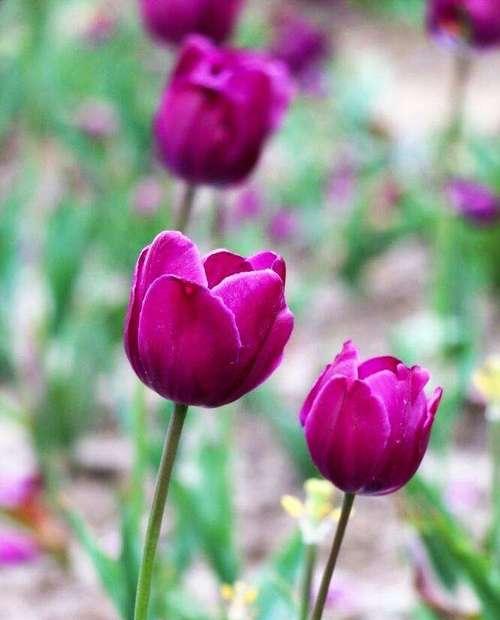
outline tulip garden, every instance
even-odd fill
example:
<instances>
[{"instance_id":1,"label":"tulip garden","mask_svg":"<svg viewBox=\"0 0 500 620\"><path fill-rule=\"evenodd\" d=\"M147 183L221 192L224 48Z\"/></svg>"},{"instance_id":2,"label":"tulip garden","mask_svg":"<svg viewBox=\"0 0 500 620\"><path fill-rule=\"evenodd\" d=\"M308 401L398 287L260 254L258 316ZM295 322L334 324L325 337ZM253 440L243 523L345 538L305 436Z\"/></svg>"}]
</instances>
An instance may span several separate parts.
<instances>
[{"instance_id":1,"label":"tulip garden","mask_svg":"<svg viewBox=\"0 0 500 620\"><path fill-rule=\"evenodd\" d=\"M500 0L2 0L0 7L0 579L0 620L500 620L500 113Z\"/></svg>"}]
</instances>

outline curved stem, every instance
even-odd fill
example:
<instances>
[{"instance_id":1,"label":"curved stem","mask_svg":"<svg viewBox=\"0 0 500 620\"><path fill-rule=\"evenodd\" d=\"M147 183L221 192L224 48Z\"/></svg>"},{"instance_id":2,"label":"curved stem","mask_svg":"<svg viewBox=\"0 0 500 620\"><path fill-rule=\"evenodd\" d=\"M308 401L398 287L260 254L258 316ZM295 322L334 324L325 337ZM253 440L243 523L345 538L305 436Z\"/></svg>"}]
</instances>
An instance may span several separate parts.
<instances>
[{"instance_id":1,"label":"curved stem","mask_svg":"<svg viewBox=\"0 0 500 620\"><path fill-rule=\"evenodd\" d=\"M312 584L317 556L317 545L313 544L307 544L305 551L305 567L302 585L302 592L301 605L300 620L307 620L309 614Z\"/></svg>"},{"instance_id":2,"label":"curved stem","mask_svg":"<svg viewBox=\"0 0 500 620\"><path fill-rule=\"evenodd\" d=\"M349 518L355 498L355 494L346 493L344 497L341 514L335 535L332 547L323 576L320 588L314 609L310 620L321 620L331 581L347 526Z\"/></svg>"},{"instance_id":3,"label":"curved stem","mask_svg":"<svg viewBox=\"0 0 500 620\"><path fill-rule=\"evenodd\" d=\"M172 472L188 407L186 405L176 404L169 427L162 455L147 529L136 595L134 620L147 620L154 563L169 486Z\"/></svg>"},{"instance_id":4,"label":"curved stem","mask_svg":"<svg viewBox=\"0 0 500 620\"><path fill-rule=\"evenodd\" d=\"M183 189L183 193L180 202L175 228L181 232L185 232L187 228L191 215L197 188L195 185L190 184L186 184Z\"/></svg>"}]
</instances>

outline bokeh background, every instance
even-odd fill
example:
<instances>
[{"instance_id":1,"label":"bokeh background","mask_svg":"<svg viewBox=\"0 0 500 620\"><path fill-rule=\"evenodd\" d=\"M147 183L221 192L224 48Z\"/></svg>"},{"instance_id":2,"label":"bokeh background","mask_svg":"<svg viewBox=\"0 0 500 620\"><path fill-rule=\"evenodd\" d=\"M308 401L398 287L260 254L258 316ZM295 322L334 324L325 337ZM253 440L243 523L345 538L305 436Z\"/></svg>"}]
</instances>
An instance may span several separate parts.
<instances>
[{"instance_id":1,"label":"bokeh background","mask_svg":"<svg viewBox=\"0 0 500 620\"><path fill-rule=\"evenodd\" d=\"M265 386L223 411L192 411L174 482L157 580L156 617L174 620L222 619L219 586L242 579L258 588L259 596L247 618L275 620L294 618L293 586L300 572L303 550L295 523L279 505L283 493L302 495L302 481L314 474L296 418L313 378L346 339L353 338L366 356L388 351L428 367L446 393L422 476L396 497L358 501L325 617L378 620L500 618L499 485L494 485L496 426L485 418L485 403L470 378L489 353L500 352L498 289L500 282L500 229L493 221L480 227L452 201L446 189L449 178L469 179L500 192L500 52L474 55L461 135L450 145L448 132L453 110L454 50L437 45L424 30L424 0L248 0L234 43L276 52L284 15L309 22L323 36L324 52L297 73L298 93L282 129L273 140L249 183L222 193L202 189L189 231L205 250L223 245L246 255L271 246L286 258L289 271L288 297L298 322L281 368ZM135 0L1 0L0 5L0 499L0 618L7 620L112 620L130 618L140 545L140 532L171 408L139 385L123 354L121 338L132 270L138 253L159 230L171 228L180 186L155 160L150 122L176 54L155 44L144 34ZM20 509L10 491L21 480L30 488Z\"/></svg>"}]
</instances>

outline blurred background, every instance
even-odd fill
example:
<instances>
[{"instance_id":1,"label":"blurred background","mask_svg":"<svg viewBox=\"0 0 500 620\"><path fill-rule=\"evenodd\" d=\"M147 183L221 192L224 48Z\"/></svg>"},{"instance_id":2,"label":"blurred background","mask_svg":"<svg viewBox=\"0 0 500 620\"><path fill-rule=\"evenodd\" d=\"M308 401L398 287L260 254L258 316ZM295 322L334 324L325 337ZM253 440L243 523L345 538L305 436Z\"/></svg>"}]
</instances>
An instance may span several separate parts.
<instances>
[{"instance_id":1,"label":"blurred background","mask_svg":"<svg viewBox=\"0 0 500 620\"><path fill-rule=\"evenodd\" d=\"M500 618L500 434L486 399L474 386L471 376L490 354L499 353L500 215L500 52L474 54L463 113L456 108L456 54L426 34L424 0L247 0L234 41L237 45L264 49L286 61L297 79L298 93L285 122L249 183L223 194L202 189L189 231L205 251L222 245L246 255L269 246L284 255L289 269L288 299L298 320L281 369L262 388L221 411L192 411L176 471L156 585L155 619L202 620L229 618L220 586L242 580L256 589L241 620L287 620L295 617L294 587L300 576L304 548L295 522L279 504L282 494L303 495L303 481L314 474L296 418L313 379L349 337L369 356L391 351L407 362L425 365L446 392L422 473L403 494L359 501L332 590L326 618L379 620ZM130 620L143 523L171 407L140 386L122 351L122 330L132 270L139 251L159 230L171 227L179 185L157 162L151 142L151 120L176 54L153 43L144 33L135 0L1 0L0 5L0 557L0 620Z\"/></svg>"}]
</instances>

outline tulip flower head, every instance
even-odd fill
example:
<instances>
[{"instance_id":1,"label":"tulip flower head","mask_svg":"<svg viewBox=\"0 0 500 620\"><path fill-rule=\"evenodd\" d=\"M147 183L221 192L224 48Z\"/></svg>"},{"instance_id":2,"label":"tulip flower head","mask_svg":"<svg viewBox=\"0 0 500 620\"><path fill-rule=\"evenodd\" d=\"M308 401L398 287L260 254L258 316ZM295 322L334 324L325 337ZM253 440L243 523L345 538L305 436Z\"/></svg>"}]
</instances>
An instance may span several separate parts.
<instances>
[{"instance_id":1,"label":"tulip flower head","mask_svg":"<svg viewBox=\"0 0 500 620\"><path fill-rule=\"evenodd\" d=\"M388 356L372 358L360 363L357 349L351 342L347 342L338 356L324 370L305 401L300 417L312 459L324 477L346 493L370 495L381 495L394 492L407 483L417 470L426 451L432 426L442 395L441 387L437 389L429 400L423 391L430 377L427 371L417 366L409 368L396 358Z\"/></svg>"},{"instance_id":2,"label":"tulip flower head","mask_svg":"<svg viewBox=\"0 0 500 620\"><path fill-rule=\"evenodd\" d=\"M490 48L500 44L500 0L428 0L427 15L427 25L429 32L439 40L456 45L482 49Z\"/></svg>"},{"instance_id":3,"label":"tulip flower head","mask_svg":"<svg viewBox=\"0 0 500 620\"><path fill-rule=\"evenodd\" d=\"M261 54L244 50L218 49L203 37L190 37L181 51L170 82L163 95L154 123L154 130L158 152L161 160L173 173L191 184L229 185L241 182L252 172L270 135L277 129L290 101L292 90L291 81L284 65Z\"/></svg>"},{"instance_id":4,"label":"tulip flower head","mask_svg":"<svg viewBox=\"0 0 500 620\"><path fill-rule=\"evenodd\" d=\"M329 38L325 32L296 13L292 11L285 10L278 13L275 25L276 32L274 41L271 48L271 53L286 64L292 75L306 88L317 83L322 69L330 54L331 48Z\"/></svg>"},{"instance_id":5,"label":"tulip flower head","mask_svg":"<svg viewBox=\"0 0 500 620\"><path fill-rule=\"evenodd\" d=\"M226 250L217 250L202 258L195 244L179 232L169 231L160 234L141 253L136 266L125 329L125 349L133 369L143 382L163 397L181 404L217 407L236 400L266 380L279 364L293 328L293 316L285 302L285 264L282 258L267 250L246 259Z\"/></svg>"},{"instance_id":6,"label":"tulip flower head","mask_svg":"<svg viewBox=\"0 0 500 620\"><path fill-rule=\"evenodd\" d=\"M243 0L140 0L140 7L144 24L146 28L154 39L163 44L180 44L186 36L193 34L203 35L218 43L222 43L231 36L243 6Z\"/></svg>"},{"instance_id":7,"label":"tulip flower head","mask_svg":"<svg viewBox=\"0 0 500 620\"><path fill-rule=\"evenodd\" d=\"M11 530L2 530L0 533L0 567L9 566L14 566L33 561L39 557L41 553L40 548L34 538L28 535Z\"/></svg>"},{"instance_id":8,"label":"tulip flower head","mask_svg":"<svg viewBox=\"0 0 500 620\"><path fill-rule=\"evenodd\" d=\"M241 581L237 581L234 585L224 584L221 588L221 597L226 608L228 620L253 620L255 617L255 604L258 597L258 593L257 589Z\"/></svg>"},{"instance_id":9,"label":"tulip flower head","mask_svg":"<svg viewBox=\"0 0 500 620\"><path fill-rule=\"evenodd\" d=\"M451 205L455 211L470 223L482 227L491 225L500 220L500 198L488 187L476 182L463 179L454 179L447 185L446 192Z\"/></svg>"}]
</instances>

